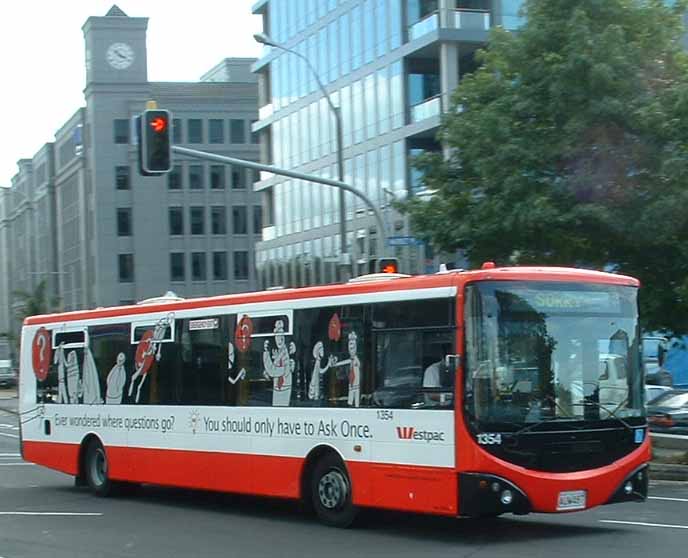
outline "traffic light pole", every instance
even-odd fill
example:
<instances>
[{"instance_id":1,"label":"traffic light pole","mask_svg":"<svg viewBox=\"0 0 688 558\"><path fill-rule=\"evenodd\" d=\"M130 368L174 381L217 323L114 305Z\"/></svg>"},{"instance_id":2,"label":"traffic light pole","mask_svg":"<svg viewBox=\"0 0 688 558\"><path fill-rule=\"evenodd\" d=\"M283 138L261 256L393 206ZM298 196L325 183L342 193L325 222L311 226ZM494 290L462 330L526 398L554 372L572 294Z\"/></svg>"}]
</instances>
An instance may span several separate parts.
<instances>
[{"instance_id":1,"label":"traffic light pole","mask_svg":"<svg viewBox=\"0 0 688 558\"><path fill-rule=\"evenodd\" d=\"M170 149L175 153L199 159L214 161L226 164L234 165L271 173L288 177L317 183L347 191L362 199L375 216L377 223L381 245L379 257L384 257L386 253L386 234L384 222L381 214L379 210L365 194L342 181L329 179L263 164L201 151L174 145Z\"/></svg>"}]
</instances>

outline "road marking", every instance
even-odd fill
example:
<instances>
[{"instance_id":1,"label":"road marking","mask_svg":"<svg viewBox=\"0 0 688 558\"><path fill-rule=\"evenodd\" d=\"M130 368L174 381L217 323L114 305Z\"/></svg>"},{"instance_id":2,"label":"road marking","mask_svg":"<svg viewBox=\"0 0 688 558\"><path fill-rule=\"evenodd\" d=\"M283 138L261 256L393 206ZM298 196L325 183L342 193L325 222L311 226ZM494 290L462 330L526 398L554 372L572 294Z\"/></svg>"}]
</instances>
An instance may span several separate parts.
<instances>
[{"instance_id":1,"label":"road marking","mask_svg":"<svg viewBox=\"0 0 688 558\"><path fill-rule=\"evenodd\" d=\"M94 512L23 512L19 511L9 512L4 512L0 511L0 515L30 516L102 516L104 513Z\"/></svg>"},{"instance_id":2,"label":"road marking","mask_svg":"<svg viewBox=\"0 0 688 558\"><path fill-rule=\"evenodd\" d=\"M0 467L20 466L35 466L35 464L33 463L21 462L18 462L14 463L0 463Z\"/></svg>"},{"instance_id":3,"label":"road marking","mask_svg":"<svg viewBox=\"0 0 688 558\"><path fill-rule=\"evenodd\" d=\"M648 499L658 500L669 501L688 502L688 498L683 498L663 497L655 497L649 496Z\"/></svg>"},{"instance_id":4,"label":"road marking","mask_svg":"<svg viewBox=\"0 0 688 558\"><path fill-rule=\"evenodd\" d=\"M0 457L20 457L21 454L19 453L0 453Z\"/></svg>"},{"instance_id":5,"label":"road marking","mask_svg":"<svg viewBox=\"0 0 688 558\"><path fill-rule=\"evenodd\" d=\"M5 433L0 432L0 436L10 437L11 438L18 439L19 437L18 435Z\"/></svg>"},{"instance_id":6,"label":"road marking","mask_svg":"<svg viewBox=\"0 0 688 558\"><path fill-rule=\"evenodd\" d=\"M640 522L627 521L613 520L598 520L603 523L622 524L643 526L652 527L672 528L681 529L688 529L688 525L679 525L663 524Z\"/></svg>"}]
</instances>

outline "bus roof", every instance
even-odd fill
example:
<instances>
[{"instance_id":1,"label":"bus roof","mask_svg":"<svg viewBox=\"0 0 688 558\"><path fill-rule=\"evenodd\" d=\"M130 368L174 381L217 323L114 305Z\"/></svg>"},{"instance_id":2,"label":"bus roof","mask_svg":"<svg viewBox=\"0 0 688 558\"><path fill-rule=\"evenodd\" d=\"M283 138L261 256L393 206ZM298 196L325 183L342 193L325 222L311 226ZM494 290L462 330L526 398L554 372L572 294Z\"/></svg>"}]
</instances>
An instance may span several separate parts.
<instances>
[{"instance_id":1,"label":"bus roof","mask_svg":"<svg viewBox=\"0 0 688 558\"><path fill-rule=\"evenodd\" d=\"M313 298L361 293L399 291L457 286L472 281L501 280L554 281L609 284L639 287L639 281L631 277L590 270L558 267L502 267L467 271L459 270L427 275L397 277L389 279L383 277L378 280L363 281L298 288L289 288L177 300L169 302L159 302L42 315L27 317L24 321L24 325L37 325L58 322L64 322L171 311L176 311L207 307L286 300Z\"/></svg>"}]
</instances>

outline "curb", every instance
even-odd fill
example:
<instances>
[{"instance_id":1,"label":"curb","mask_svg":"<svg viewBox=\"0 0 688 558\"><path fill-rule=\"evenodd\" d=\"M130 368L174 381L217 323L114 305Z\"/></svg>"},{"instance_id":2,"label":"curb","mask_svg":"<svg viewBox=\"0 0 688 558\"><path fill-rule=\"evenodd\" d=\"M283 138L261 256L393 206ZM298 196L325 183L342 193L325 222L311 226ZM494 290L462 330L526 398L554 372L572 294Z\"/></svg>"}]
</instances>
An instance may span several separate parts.
<instances>
[{"instance_id":1,"label":"curb","mask_svg":"<svg viewBox=\"0 0 688 558\"><path fill-rule=\"evenodd\" d=\"M688 465L670 464L651 462L650 467L650 479L654 480L688 481Z\"/></svg>"}]
</instances>

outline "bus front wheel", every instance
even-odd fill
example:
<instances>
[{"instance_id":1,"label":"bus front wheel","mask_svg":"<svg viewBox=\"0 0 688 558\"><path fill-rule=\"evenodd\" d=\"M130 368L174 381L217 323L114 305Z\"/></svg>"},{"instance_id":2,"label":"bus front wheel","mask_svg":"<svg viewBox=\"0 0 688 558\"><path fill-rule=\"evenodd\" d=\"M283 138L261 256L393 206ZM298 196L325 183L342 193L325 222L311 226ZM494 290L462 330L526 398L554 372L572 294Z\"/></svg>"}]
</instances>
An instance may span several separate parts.
<instances>
[{"instance_id":1,"label":"bus front wheel","mask_svg":"<svg viewBox=\"0 0 688 558\"><path fill-rule=\"evenodd\" d=\"M109 479L107 455L103 446L98 440L93 440L87 445L84 461L84 474L86 481L92 492L98 496L109 496L113 491L113 482Z\"/></svg>"},{"instance_id":2,"label":"bus front wheel","mask_svg":"<svg viewBox=\"0 0 688 558\"><path fill-rule=\"evenodd\" d=\"M341 459L333 454L327 454L316 463L311 479L311 492L312 504L318 518L327 525L344 528L352 524L358 512L358 508L352 504L352 485L345 466Z\"/></svg>"}]
</instances>

